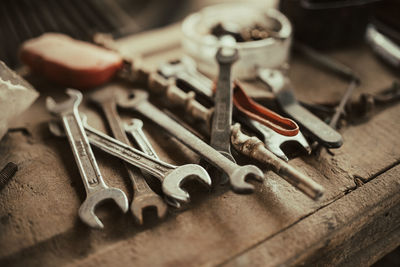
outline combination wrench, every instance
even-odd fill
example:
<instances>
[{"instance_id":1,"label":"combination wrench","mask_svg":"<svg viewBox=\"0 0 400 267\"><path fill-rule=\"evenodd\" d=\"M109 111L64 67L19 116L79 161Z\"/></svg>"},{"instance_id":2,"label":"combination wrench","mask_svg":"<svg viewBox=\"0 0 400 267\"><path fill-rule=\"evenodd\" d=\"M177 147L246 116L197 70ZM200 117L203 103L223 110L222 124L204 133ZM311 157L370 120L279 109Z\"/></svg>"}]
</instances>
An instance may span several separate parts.
<instances>
[{"instance_id":1,"label":"combination wrench","mask_svg":"<svg viewBox=\"0 0 400 267\"><path fill-rule=\"evenodd\" d=\"M143 211L147 208L154 207L159 218L165 217L167 210L167 206L160 196L157 194L150 188L142 174L138 169L123 162L133 186L133 199L131 205L131 211L137 223L143 224ZM117 112L115 97L115 90L111 86L94 92L89 97L90 101L98 105L102 110L105 116L113 136L119 141L128 145L129 145L129 140L125 132L120 118Z\"/></svg>"},{"instance_id":2,"label":"combination wrench","mask_svg":"<svg viewBox=\"0 0 400 267\"><path fill-rule=\"evenodd\" d=\"M87 125L86 121L83 121L83 126L90 143L105 152L122 160L147 172L159 179L162 183L162 190L164 194L173 199L184 202L188 202L190 198L189 194L180 187L186 179L195 178L202 183L208 186L211 186L211 179L205 169L199 165L193 164L188 164L180 166L175 166L156 159L140 151L105 134ZM50 122L49 125L50 130L54 135L59 136L63 135L62 129L54 122Z\"/></svg>"},{"instance_id":3,"label":"combination wrench","mask_svg":"<svg viewBox=\"0 0 400 267\"><path fill-rule=\"evenodd\" d=\"M51 113L61 118L62 124L70 145L86 190L87 196L85 200L81 205L79 209L79 216L82 221L91 227L96 228L104 228L103 224L95 214L95 207L101 202L108 199L113 199L124 213L128 211L128 202L125 193L119 189L115 188L109 188L105 183L101 174L83 127L81 119L78 112L78 107L82 100L82 95L78 90L68 89L66 92L70 98L62 103L56 103L53 98L49 97L46 100L46 107Z\"/></svg>"},{"instance_id":4,"label":"combination wrench","mask_svg":"<svg viewBox=\"0 0 400 267\"><path fill-rule=\"evenodd\" d=\"M164 113L148 101L148 93L142 90L132 90L117 98L117 105L122 108L134 110L140 113L157 124L184 144L200 155L210 163L228 175L232 188L234 192L244 194L254 192L254 186L246 181L247 176L251 175L256 180L261 181L263 174L260 169L253 165L240 166L228 159L192 133Z\"/></svg>"},{"instance_id":5,"label":"combination wrench","mask_svg":"<svg viewBox=\"0 0 400 267\"><path fill-rule=\"evenodd\" d=\"M124 123L124 128L127 133L131 135L134 140L137 144L140 149L141 150L148 155L158 160L159 160L159 158L154 149L147 138L143 130L143 121L139 119L133 119L128 123ZM180 208L181 206L179 202L166 196L165 201L170 205L176 208Z\"/></svg>"},{"instance_id":6,"label":"combination wrench","mask_svg":"<svg viewBox=\"0 0 400 267\"><path fill-rule=\"evenodd\" d=\"M212 121L210 145L227 158L233 162L236 162L231 153L231 144L230 140L232 120L232 110L233 106L232 101L233 88L232 90L231 68L233 64L238 58L238 49L227 47L223 47L218 49L216 56L216 59L219 65L219 72L214 100L215 106Z\"/></svg>"}]
</instances>

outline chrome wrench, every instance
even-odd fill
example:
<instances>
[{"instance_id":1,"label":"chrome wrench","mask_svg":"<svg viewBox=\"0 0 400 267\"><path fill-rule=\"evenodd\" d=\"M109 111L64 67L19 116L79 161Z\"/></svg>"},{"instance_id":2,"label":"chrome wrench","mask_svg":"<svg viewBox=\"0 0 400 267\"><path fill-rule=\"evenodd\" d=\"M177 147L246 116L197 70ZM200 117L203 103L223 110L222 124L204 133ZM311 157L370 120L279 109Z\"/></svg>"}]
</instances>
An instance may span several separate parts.
<instances>
[{"instance_id":1,"label":"chrome wrench","mask_svg":"<svg viewBox=\"0 0 400 267\"><path fill-rule=\"evenodd\" d=\"M173 136L204 158L210 163L228 175L233 191L244 194L247 193L252 193L255 187L246 181L246 177L250 175L257 180L260 181L263 174L260 169L253 165L239 166L231 161L193 134L150 103L148 100L148 93L142 90L133 90L117 99L117 103L120 107L137 111L157 124Z\"/></svg>"},{"instance_id":2,"label":"chrome wrench","mask_svg":"<svg viewBox=\"0 0 400 267\"><path fill-rule=\"evenodd\" d=\"M56 103L50 96L46 100L46 108L52 113L60 117L67 137L71 147L81 176L84 184L87 195L86 199L79 208L79 216L82 221L91 227L96 228L104 228L103 224L94 213L95 207L101 202L108 199L113 199L123 212L128 211L128 202L125 193L119 189L115 188L109 188L105 183L101 174L83 127L78 111L78 107L82 100L82 95L78 90L69 89L65 92L71 97L68 100L61 103Z\"/></svg>"},{"instance_id":3,"label":"chrome wrench","mask_svg":"<svg viewBox=\"0 0 400 267\"><path fill-rule=\"evenodd\" d=\"M133 198L131 205L131 211L135 219L138 224L143 224L143 214L145 208L154 207L159 218L165 217L167 210L167 206L159 195L154 192L147 183L142 173L140 173L138 169L123 162L127 171L129 177L132 182L134 191ZM129 145L129 140L125 132L116 107L115 95L116 91L111 87L96 91L89 96L90 100L101 108L104 114L113 135L118 140Z\"/></svg>"},{"instance_id":4,"label":"chrome wrench","mask_svg":"<svg viewBox=\"0 0 400 267\"><path fill-rule=\"evenodd\" d=\"M206 171L201 166L194 164L188 164L180 166L175 166L153 158L142 152L107 135L91 127L84 122L83 121L86 134L90 143L107 153L143 170L158 178L162 183L162 190L167 196L182 202L189 202L189 194L179 187L186 179L197 177L200 182L208 186L211 186L211 179ZM62 131L55 122L50 122L49 124L50 130L54 135L59 136L63 135Z\"/></svg>"}]
</instances>

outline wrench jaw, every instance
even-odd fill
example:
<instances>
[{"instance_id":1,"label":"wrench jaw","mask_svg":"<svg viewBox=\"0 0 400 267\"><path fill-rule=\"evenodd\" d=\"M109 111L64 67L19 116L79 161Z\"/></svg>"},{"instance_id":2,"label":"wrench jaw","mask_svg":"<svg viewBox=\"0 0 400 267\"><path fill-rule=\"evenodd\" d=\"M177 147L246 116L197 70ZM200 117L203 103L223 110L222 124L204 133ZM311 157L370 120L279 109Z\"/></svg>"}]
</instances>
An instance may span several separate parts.
<instances>
[{"instance_id":1,"label":"wrench jaw","mask_svg":"<svg viewBox=\"0 0 400 267\"><path fill-rule=\"evenodd\" d=\"M67 111L71 111L75 108L78 108L81 102L83 97L81 92L77 90L68 88L66 92L70 97L69 99L65 101L60 103L56 103L54 99L51 97L47 97L46 100L46 108L52 113L57 115L61 115L62 113Z\"/></svg>"},{"instance_id":2,"label":"wrench jaw","mask_svg":"<svg viewBox=\"0 0 400 267\"><path fill-rule=\"evenodd\" d=\"M165 194L170 197L177 200L185 203L189 202L190 196L186 191L181 188L181 185L188 179L195 179L208 186L211 187L212 182L210 177L206 170L202 167L198 165L194 164L185 164L187 165L180 166L175 169L164 178L162 185L162 189Z\"/></svg>"},{"instance_id":3,"label":"wrench jaw","mask_svg":"<svg viewBox=\"0 0 400 267\"><path fill-rule=\"evenodd\" d=\"M248 178L252 178L258 182L262 182L263 173L259 168L253 165L246 165L235 169L234 173L229 174L231 186L233 191L236 193L243 194L248 194L253 193L255 189L253 185L247 182Z\"/></svg>"},{"instance_id":4,"label":"wrench jaw","mask_svg":"<svg viewBox=\"0 0 400 267\"><path fill-rule=\"evenodd\" d=\"M144 220L143 219L143 211L147 208L155 207L157 215L159 219L161 219L165 217L167 213L167 206L164 202L160 196L153 194L143 194L141 195L135 196L131 204L131 211L134 217L137 224L142 225Z\"/></svg>"},{"instance_id":5,"label":"wrench jaw","mask_svg":"<svg viewBox=\"0 0 400 267\"><path fill-rule=\"evenodd\" d=\"M95 209L98 204L106 200L111 199L115 202L124 213L128 212L129 206L128 201L125 194L120 189L114 188L103 188L89 194L86 199L81 205L79 209L79 216L82 221L86 224L93 228L98 229L103 229L104 227L103 223L100 220L95 214Z\"/></svg>"}]
</instances>

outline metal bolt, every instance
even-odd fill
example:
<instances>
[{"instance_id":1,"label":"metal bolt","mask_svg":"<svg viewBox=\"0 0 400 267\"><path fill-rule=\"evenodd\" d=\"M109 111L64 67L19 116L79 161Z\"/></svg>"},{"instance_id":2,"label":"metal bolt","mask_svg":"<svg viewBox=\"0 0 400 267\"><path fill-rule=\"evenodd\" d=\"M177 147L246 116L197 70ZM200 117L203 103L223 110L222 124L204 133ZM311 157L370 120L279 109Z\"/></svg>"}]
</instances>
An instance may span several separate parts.
<instances>
[{"instance_id":1,"label":"metal bolt","mask_svg":"<svg viewBox=\"0 0 400 267\"><path fill-rule=\"evenodd\" d=\"M12 162L10 162L6 164L6 165L0 172L0 189L2 189L9 181L14 176L18 169L18 165Z\"/></svg>"}]
</instances>

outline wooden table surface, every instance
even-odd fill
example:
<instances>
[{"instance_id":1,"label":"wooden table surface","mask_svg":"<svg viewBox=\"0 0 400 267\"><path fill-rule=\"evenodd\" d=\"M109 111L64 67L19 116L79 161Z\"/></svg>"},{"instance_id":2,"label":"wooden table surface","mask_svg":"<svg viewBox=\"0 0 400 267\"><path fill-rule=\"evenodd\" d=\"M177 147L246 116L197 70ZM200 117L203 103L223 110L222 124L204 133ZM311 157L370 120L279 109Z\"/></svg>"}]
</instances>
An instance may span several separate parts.
<instances>
[{"instance_id":1,"label":"wooden table surface","mask_svg":"<svg viewBox=\"0 0 400 267\"><path fill-rule=\"evenodd\" d=\"M281 178L264 167L265 174L263 182L252 195L237 195L224 186L219 186L210 192L203 188L194 189L192 203L182 211L170 210L166 219L160 222L150 218L145 226L136 226L131 213L123 214L111 203L99 208L97 212L106 226L104 230L92 230L81 223L77 215L78 208L85 197L84 189L71 152L66 140L52 136L46 126L51 117L45 109L44 101L46 96L62 97L63 89L36 79L31 81L42 95L28 111L14 123L13 128L0 143L0 167L10 161L16 162L20 168L13 180L0 192L0 266L53 266L66 265L89 266L205 266L223 265L227 266L322 265L370 265L400 244L400 105L393 105L376 113L370 120L347 125L341 129L345 144L332 155L324 152L319 156L304 155L290 160L291 164L325 187L327 192L320 201L314 202L295 189ZM320 103L338 101L346 88L345 82L317 68L301 57L294 57L291 61L290 75L299 99ZM179 24L124 39L118 42L119 47L143 55L148 68L155 68L161 61L181 57ZM329 53L334 57L353 68L361 76L362 84L355 92L354 99L362 92L375 92L390 85L397 76L373 55L368 47L361 46ZM144 119L145 129L161 158L175 164L198 161L197 155ZM94 149L95 154L107 184L123 189L131 201L132 189L120 162ZM97 108L84 103L80 109L87 114L91 125L106 132L103 119ZM268 88L260 86L251 89L252 96L268 94ZM127 118L136 114L123 114Z\"/></svg>"}]
</instances>

